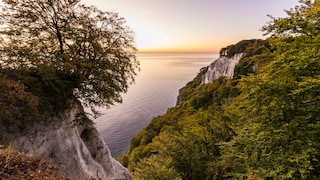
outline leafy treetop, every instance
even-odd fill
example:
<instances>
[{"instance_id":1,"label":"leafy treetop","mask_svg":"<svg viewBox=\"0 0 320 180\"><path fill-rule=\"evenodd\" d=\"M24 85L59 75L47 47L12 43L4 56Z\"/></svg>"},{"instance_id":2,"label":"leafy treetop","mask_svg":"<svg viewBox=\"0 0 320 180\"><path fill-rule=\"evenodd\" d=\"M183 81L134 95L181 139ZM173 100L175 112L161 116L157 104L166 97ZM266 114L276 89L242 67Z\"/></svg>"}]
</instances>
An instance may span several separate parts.
<instances>
[{"instance_id":1,"label":"leafy treetop","mask_svg":"<svg viewBox=\"0 0 320 180\"><path fill-rule=\"evenodd\" d=\"M74 96L80 100L86 106L90 106L96 116L98 114L93 108L97 106L108 106L116 102L122 102L120 92L126 92L129 84L134 82L134 77L138 68L139 64L134 54L135 50L133 33L125 24L125 19L118 16L117 13L101 11L94 7L80 4L80 0L3 0L2 12L0 14L0 58L1 62L0 67L4 69L12 69L19 70L40 76L42 80L54 93L67 98Z\"/></svg>"},{"instance_id":2,"label":"leafy treetop","mask_svg":"<svg viewBox=\"0 0 320 180\"><path fill-rule=\"evenodd\" d=\"M295 36L306 35L312 37L319 35L320 23L320 0L314 0L313 2L309 0L300 0L300 6L297 6L289 10L284 10L288 16L283 18L276 18L269 14L271 21L267 25L263 26L262 30L265 31L265 35L272 34L270 35L274 37L285 36Z\"/></svg>"}]
</instances>

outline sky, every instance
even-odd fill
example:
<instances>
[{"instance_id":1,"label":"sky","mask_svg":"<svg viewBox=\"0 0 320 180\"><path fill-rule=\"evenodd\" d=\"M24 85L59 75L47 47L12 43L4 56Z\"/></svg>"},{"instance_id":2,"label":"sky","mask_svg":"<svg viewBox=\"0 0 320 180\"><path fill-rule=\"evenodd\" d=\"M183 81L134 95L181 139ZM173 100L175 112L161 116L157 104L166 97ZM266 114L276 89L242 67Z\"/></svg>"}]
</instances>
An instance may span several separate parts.
<instances>
[{"instance_id":1,"label":"sky","mask_svg":"<svg viewBox=\"0 0 320 180\"><path fill-rule=\"evenodd\" d=\"M266 38L260 30L271 19L266 16L269 14L278 17L283 17L286 15L284 11L294 7L299 4L297 0L82 0L81 2L88 5L93 5L104 11L118 12L120 16L125 18L129 27L135 32L135 39L137 48L141 52L216 52L227 45L234 44L243 39Z\"/></svg>"}]
</instances>

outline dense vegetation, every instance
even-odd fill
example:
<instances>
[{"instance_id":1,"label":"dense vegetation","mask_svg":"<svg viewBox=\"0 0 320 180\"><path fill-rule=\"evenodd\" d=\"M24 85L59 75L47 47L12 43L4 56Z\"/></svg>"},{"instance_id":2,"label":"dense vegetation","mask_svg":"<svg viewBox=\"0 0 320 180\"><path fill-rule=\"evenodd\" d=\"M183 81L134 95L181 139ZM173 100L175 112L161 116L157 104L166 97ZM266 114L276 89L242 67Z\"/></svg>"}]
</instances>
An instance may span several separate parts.
<instances>
[{"instance_id":1,"label":"dense vegetation","mask_svg":"<svg viewBox=\"0 0 320 180\"><path fill-rule=\"evenodd\" d=\"M273 18L263 29L265 33L271 36L266 40L247 44L235 51L245 53L236 68L234 79L219 78L211 84L200 85L199 80L206 69L202 69L198 76L181 91L181 101L179 105L168 110L167 114L156 118L131 141L129 152L121 157L122 163L129 168L137 179L272 179L318 179L320 175L320 118L319 114L320 110L320 2L301 1L301 5L291 10L286 11L288 16L284 18Z\"/></svg>"},{"instance_id":2,"label":"dense vegetation","mask_svg":"<svg viewBox=\"0 0 320 180\"><path fill-rule=\"evenodd\" d=\"M259 40L253 39L251 40L243 40L235 44L227 46L227 47L221 49L219 53L221 57L222 56L225 56L229 58L233 57L235 54L242 53L246 53L246 56L250 56L253 55L253 54L249 52L245 52L245 50L249 50L248 47L249 46L251 46L255 44L260 44L264 41L263 40Z\"/></svg>"},{"instance_id":3,"label":"dense vegetation","mask_svg":"<svg viewBox=\"0 0 320 180\"><path fill-rule=\"evenodd\" d=\"M0 123L12 126L22 124L28 120L36 120L40 112L54 113L69 106L76 100L81 101L82 105L90 107L95 118L100 114L94 109L99 106L109 106L114 103L122 101L120 93L126 92L129 84L133 82L139 64L134 55L135 51L133 33L125 24L125 20L116 13L101 11L94 7L80 4L80 0L50 0L46 1L40 0L2 0L3 4L0 14L0 117Z\"/></svg>"},{"instance_id":4,"label":"dense vegetation","mask_svg":"<svg viewBox=\"0 0 320 180\"><path fill-rule=\"evenodd\" d=\"M135 51L133 33L125 24L125 20L112 12L103 12L92 6L81 5L79 0L2 0L0 15L0 140L4 141L7 132L14 134L23 131L27 133L38 133L30 131L29 127L35 125L40 121L51 120L50 116L56 117L57 113L68 110L78 103L91 108L94 118L100 114L94 108L100 106L109 106L116 102L121 102L120 93L126 92L129 84L133 82L139 64L134 55ZM58 169L40 158L29 158L20 153L0 149L0 179L68 179L62 175L58 174ZM92 123L85 113L79 113L75 118L75 123ZM2 144L7 145L11 142L0 142Z\"/></svg>"}]
</instances>

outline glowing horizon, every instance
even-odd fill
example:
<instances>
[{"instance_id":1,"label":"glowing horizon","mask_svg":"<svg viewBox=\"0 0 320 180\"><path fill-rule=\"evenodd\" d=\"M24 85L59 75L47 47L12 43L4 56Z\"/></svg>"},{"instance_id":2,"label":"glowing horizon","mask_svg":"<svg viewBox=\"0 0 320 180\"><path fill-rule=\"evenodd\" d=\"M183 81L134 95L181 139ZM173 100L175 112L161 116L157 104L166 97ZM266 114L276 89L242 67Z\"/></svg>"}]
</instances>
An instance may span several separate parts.
<instances>
[{"instance_id":1,"label":"glowing horizon","mask_svg":"<svg viewBox=\"0 0 320 180\"><path fill-rule=\"evenodd\" d=\"M192 53L203 52L203 53L210 52L219 52L222 47L219 49L214 49L205 47L201 48L197 47L174 47L170 48L166 47L161 48L161 47L159 48L138 48L138 52L155 52L175 52L179 53L180 52L184 52L188 53L188 52Z\"/></svg>"},{"instance_id":2,"label":"glowing horizon","mask_svg":"<svg viewBox=\"0 0 320 180\"><path fill-rule=\"evenodd\" d=\"M118 12L120 16L126 19L128 25L135 33L136 45L139 52L218 52L221 48L245 39L266 39L261 35L264 33L259 30L271 20L266 16L269 14L278 17L282 17L286 15L284 11L294 7L299 4L297 0L271 0L267 1L255 0L248 0L244 1L234 0L227 1L223 0L204 0L200 1L194 0L187 1L181 0L163 0L159 1L151 0L82 0L81 2L88 5L93 5L102 10L109 11Z\"/></svg>"}]
</instances>

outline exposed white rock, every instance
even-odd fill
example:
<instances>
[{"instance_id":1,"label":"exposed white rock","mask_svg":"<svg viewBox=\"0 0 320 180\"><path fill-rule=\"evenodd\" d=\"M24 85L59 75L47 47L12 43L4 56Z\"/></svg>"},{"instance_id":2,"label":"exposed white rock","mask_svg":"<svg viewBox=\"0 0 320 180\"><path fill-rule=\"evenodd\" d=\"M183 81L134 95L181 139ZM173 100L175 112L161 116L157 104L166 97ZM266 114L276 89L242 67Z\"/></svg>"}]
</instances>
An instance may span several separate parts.
<instances>
[{"instance_id":1,"label":"exposed white rock","mask_svg":"<svg viewBox=\"0 0 320 180\"><path fill-rule=\"evenodd\" d=\"M215 80L222 76L227 77L232 77L234 74L234 70L236 65L237 65L243 54L244 53L237 53L239 54L235 54L233 57L229 58L225 56L221 56L208 66L208 68L207 72L203 75L202 80L202 84L206 84L211 83Z\"/></svg>"},{"instance_id":2,"label":"exposed white rock","mask_svg":"<svg viewBox=\"0 0 320 180\"><path fill-rule=\"evenodd\" d=\"M74 126L72 123L77 112L84 110L79 106L67 112L57 114L56 116L34 124L27 127L28 128L26 132L12 133L4 132L0 133L0 143L11 143L14 149L26 152L27 155L34 156L41 156L50 161L50 162L59 166L61 171L73 179L98 179L111 180L134 179L131 175L122 165L112 158L109 150L98 132L93 125L81 126Z\"/></svg>"}]
</instances>

